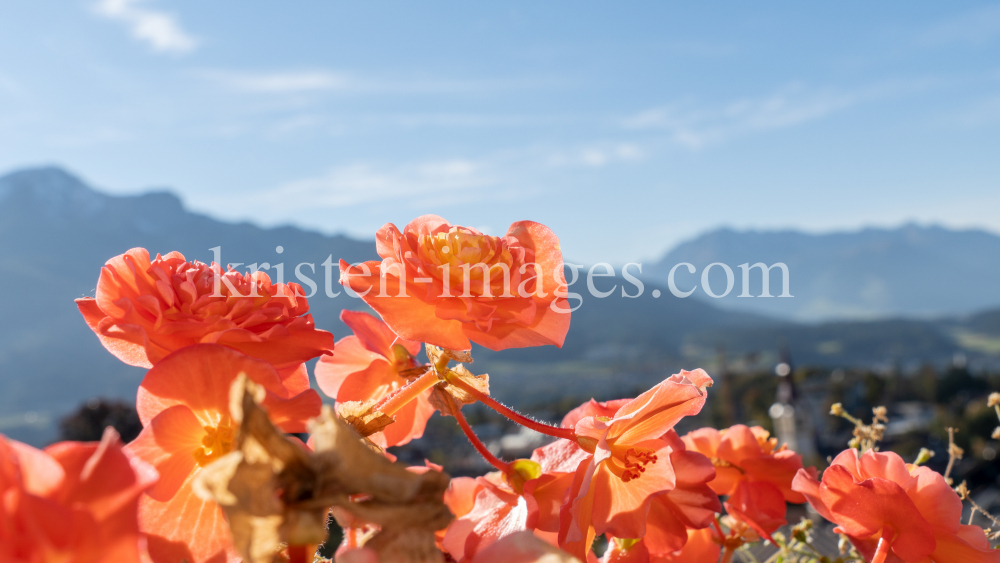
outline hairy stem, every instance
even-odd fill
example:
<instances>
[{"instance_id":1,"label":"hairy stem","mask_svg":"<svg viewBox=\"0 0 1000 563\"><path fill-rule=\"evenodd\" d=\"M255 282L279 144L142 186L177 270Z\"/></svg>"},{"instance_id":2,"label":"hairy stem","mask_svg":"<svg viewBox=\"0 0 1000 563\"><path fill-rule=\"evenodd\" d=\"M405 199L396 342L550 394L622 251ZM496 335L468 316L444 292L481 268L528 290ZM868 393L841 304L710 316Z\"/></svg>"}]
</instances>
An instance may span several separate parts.
<instances>
[{"instance_id":1,"label":"hairy stem","mask_svg":"<svg viewBox=\"0 0 1000 563\"><path fill-rule=\"evenodd\" d=\"M546 435L575 441L577 437L573 429L552 426L536 421L509 408L465 382L459 377L452 377L447 379L449 383L462 389L495 411L516 423Z\"/></svg>"},{"instance_id":2,"label":"hairy stem","mask_svg":"<svg viewBox=\"0 0 1000 563\"><path fill-rule=\"evenodd\" d=\"M509 464L505 463L494 456L479 439L472 430L463 414L460 408L456 408L453 413L459 425L472 445L488 463L505 474L509 472L510 468Z\"/></svg>"},{"instance_id":3,"label":"hairy stem","mask_svg":"<svg viewBox=\"0 0 1000 563\"><path fill-rule=\"evenodd\" d=\"M428 369L427 372L412 381L384 399L375 407L381 412L387 415L393 415L404 406L411 401L440 381L434 370Z\"/></svg>"}]
</instances>

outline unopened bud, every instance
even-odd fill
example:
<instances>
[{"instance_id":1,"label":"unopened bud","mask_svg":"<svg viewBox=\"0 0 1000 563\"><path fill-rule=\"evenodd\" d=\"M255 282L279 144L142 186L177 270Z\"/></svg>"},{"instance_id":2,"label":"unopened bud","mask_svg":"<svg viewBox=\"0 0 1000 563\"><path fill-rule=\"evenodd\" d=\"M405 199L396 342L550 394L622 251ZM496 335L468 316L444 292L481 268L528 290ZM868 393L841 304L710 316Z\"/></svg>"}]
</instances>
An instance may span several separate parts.
<instances>
[{"instance_id":1,"label":"unopened bud","mask_svg":"<svg viewBox=\"0 0 1000 563\"><path fill-rule=\"evenodd\" d=\"M834 416L844 416L845 411L841 403L835 403L831 405L830 414Z\"/></svg>"},{"instance_id":2,"label":"unopened bud","mask_svg":"<svg viewBox=\"0 0 1000 563\"><path fill-rule=\"evenodd\" d=\"M934 455L933 451L926 448L921 448L915 461L914 460L914 465L921 465L925 463L931 459Z\"/></svg>"},{"instance_id":3,"label":"unopened bud","mask_svg":"<svg viewBox=\"0 0 1000 563\"><path fill-rule=\"evenodd\" d=\"M992 407L1000 405L1000 393L994 392L989 395L988 400L988 407Z\"/></svg>"}]
</instances>

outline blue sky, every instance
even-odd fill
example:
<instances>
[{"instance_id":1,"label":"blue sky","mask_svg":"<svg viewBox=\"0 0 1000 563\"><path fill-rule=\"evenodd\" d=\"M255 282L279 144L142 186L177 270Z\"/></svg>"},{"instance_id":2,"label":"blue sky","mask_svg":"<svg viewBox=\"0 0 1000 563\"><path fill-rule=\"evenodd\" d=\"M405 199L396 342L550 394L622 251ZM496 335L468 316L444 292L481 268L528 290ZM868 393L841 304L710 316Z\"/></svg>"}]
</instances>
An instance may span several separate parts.
<instances>
[{"instance_id":1,"label":"blue sky","mask_svg":"<svg viewBox=\"0 0 1000 563\"><path fill-rule=\"evenodd\" d=\"M719 226L826 231L916 221L1000 231L1000 4L965 2L716 3L638 2L624 6L593 2L399 2L128 0L0 0L0 171L46 163L62 164L108 192L129 193L166 186L180 194L191 208L223 218L302 226L370 238L380 225L430 213L500 234L516 219L546 222L561 236L567 257L586 262L650 260L678 242Z\"/></svg>"}]
</instances>

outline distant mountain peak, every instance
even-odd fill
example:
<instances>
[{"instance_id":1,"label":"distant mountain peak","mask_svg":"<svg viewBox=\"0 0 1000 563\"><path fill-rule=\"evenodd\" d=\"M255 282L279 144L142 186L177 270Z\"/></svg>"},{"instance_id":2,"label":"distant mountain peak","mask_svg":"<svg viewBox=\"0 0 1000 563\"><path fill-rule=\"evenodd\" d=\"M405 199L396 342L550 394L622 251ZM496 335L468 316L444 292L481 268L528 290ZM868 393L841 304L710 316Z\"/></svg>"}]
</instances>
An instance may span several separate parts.
<instances>
[{"instance_id":1,"label":"distant mountain peak","mask_svg":"<svg viewBox=\"0 0 1000 563\"><path fill-rule=\"evenodd\" d=\"M809 322L838 319L886 318L898 316L925 317L969 312L1000 305L996 280L1000 278L1000 236L982 229L952 229L941 225L909 222L895 227L869 227L823 233L810 233L788 230L739 230L720 228L678 245L644 272L651 279L668 282L671 270L685 288L705 285L700 274L711 264L725 264L733 278L732 290L725 297L709 300L720 306ZM749 291L744 294L740 264L757 264L785 264L790 274L790 292L795 298L777 299L758 298L763 295L760 272L755 272L748 280ZM728 287L723 268L716 266L709 277L718 288ZM675 265L691 263L699 273L688 274L686 269L675 271ZM691 295L695 298L709 299L702 289Z\"/></svg>"},{"instance_id":2,"label":"distant mountain peak","mask_svg":"<svg viewBox=\"0 0 1000 563\"><path fill-rule=\"evenodd\" d=\"M92 213L103 207L107 196L94 190L76 176L57 166L40 167L18 170L0 177L0 202L12 200L32 201L53 209L63 209L86 213Z\"/></svg>"}]
</instances>

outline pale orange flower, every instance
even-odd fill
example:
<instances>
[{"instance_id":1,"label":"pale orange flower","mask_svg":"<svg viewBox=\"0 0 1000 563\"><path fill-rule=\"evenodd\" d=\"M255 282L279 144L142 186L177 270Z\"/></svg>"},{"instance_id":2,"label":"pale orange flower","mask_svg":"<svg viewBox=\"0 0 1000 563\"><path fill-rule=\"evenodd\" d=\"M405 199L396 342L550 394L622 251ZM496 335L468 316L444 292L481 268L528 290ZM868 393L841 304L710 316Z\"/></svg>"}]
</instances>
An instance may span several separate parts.
<instances>
[{"instance_id":1,"label":"pale orange flower","mask_svg":"<svg viewBox=\"0 0 1000 563\"><path fill-rule=\"evenodd\" d=\"M140 494L158 480L153 468L125 451L117 433L109 427L99 443L60 442L41 451L0 435L0 561L35 563L61 562L88 563L138 563L144 559L143 543L137 521L137 508Z\"/></svg>"},{"instance_id":2,"label":"pale orange flower","mask_svg":"<svg viewBox=\"0 0 1000 563\"><path fill-rule=\"evenodd\" d=\"M699 413L706 400L706 387L712 386L712 380L702 369L675 374L658 385L621 406L612 417L589 416L580 420L574 427L581 446L595 453L589 461L580 464L569 492L569 501L562 507L559 544L579 558L584 558L595 536L606 533L620 538L640 538L646 534L646 519L655 496L667 493L676 487L678 480L671 459L671 442L663 438L681 418Z\"/></svg>"},{"instance_id":3,"label":"pale orange flower","mask_svg":"<svg viewBox=\"0 0 1000 563\"><path fill-rule=\"evenodd\" d=\"M567 304L562 255L557 237L544 225L529 221L513 223L504 237L489 236L471 228L451 225L439 216L425 215L413 220L401 231L393 224L384 225L376 234L376 249L383 260L366 262L360 267L341 262L341 283L359 294L382 318L394 332L404 339L423 342L454 350L468 350L471 341L494 350L545 345L562 345L570 324L570 308Z\"/></svg>"},{"instance_id":4,"label":"pale orange flower","mask_svg":"<svg viewBox=\"0 0 1000 563\"><path fill-rule=\"evenodd\" d=\"M839 454L824 472L821 481L802 469L794 478L793 489L806 496L811 504L825 519L838 524L838 531L847 535L860 553L873 563L1000 563L1000 551L992 549L981 527L961 524L962 502L940 474L926 467L908 465L895 453L869 450L859 456L856 450L850 449Z\"/></svg>"},{"instance_id":5,"label":"pale orange flower","mask_svg":"<svg viewBox=\"0 0 1000 563\"><path fill-rule=\"evenodd\" d=\"M718 495L728 495L726 506L728 512L748 524L758 533L766 538L785 523L786 502L799 503L805 502L805 497L792 489L792 480L802 467L801 456L783 446L778 447L776 439L770 437L767 431L759 427L750 428L744 425L736 425L722 431L711 428L703 428L685 435L683 439L688 449L703 454L711 460L716 469L716 478L708 484Z\"/></svg>"},{"instance_id":6,"label":"pale orange flower","mask_svg":"<svg viewBox=\"0 0 1000 563\"><path fill-rule=\"evenodd\" d=\"M315 328L304 293L298 284L272 284L266 273L242 274L232 269L223 272L218 265L186 260L179 252L173 252L150 261L148 252L142 248L135 248L109 260L102 269L95 298L76 299L77 304L87 323L110 352L127 364L149 368L172 352L195 343L215 343L225 345L272 364L291 387L301 391L309 387L304 361L332 352L334 335Z\"/></svg>"},{"instance_id":7,"label":"pale orange flower","mask_svg":"<svg viewBox=\"0 0 1000 563\"><path fill-rule=\"evenodd\" d=\"M355 333L337 341L335 355L322 357L315 369L316 381L322 391L339 402L380 400L407 384L408 378L400 375L400 372L417 366L414 356L420 352L421 343L399 339L385 323L367 313L344 310L339 317ZM394 413L395 421L380 432L369 436L373 441L383 447L402 445L422 436L427 421L435 411L429 400L432 389L428 389Z\"/></svg>"},{"instance_id":8,"label":"pale orange flower","mask_svg":"<svg viewBox=\"0 0 1000 563\"><path fill-rule=\"evenodd\" d=\"M149 551L154 563L201 563L221 561L237 562L239 558L231 544L230 533L222 509L214 502L199 498L192 490L193 480L202 467L235 449L236 430L229 411L231 383L241 374L263 387L267 391L262 404L275 424L286 432L304 432L306 420L320 415L321 399L313 389L295 393L284 386L276 371L270 364L244 355L230 348L215 344L197 344L174 352L155 365L147 374L139 388L137 407L144 429L137 439L128 445L128 450L157 469L161 480L142 497L139 508L139 520L142 531L149 535Z\"/></svg>"}]
</instances>

